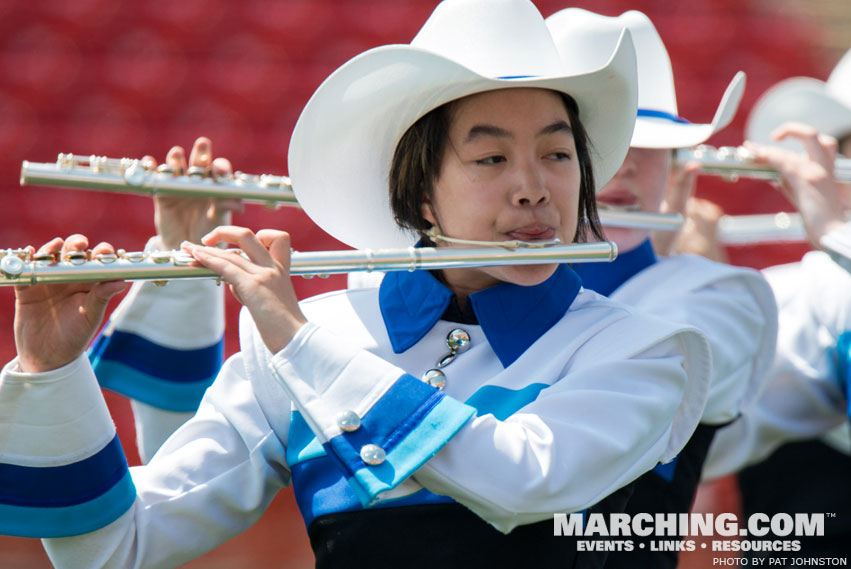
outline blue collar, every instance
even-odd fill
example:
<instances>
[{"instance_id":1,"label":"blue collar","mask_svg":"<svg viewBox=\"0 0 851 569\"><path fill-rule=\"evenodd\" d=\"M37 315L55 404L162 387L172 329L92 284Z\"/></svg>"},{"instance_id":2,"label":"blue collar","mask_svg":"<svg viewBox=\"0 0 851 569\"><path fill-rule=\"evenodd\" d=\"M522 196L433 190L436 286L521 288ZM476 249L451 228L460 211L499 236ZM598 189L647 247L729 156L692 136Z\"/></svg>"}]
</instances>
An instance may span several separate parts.
<instances>
[{"instance_id":1,"label":"blue collar","mask_svg":"<svg viewBox=\"0 0 851 569\"><path fill-rule=\"evenodd\" d=\"M530 346L564 316L582 286L577 274L565 264L561 264L550 278L537 286L524 286L502 283L474 293L468 297L485 336L504 367L508 367ZM401 353L413 346L440 320L454 294L428 271L400 272L388 272L380 284L379 302L382 315L394 352ZM435 359L442 354L436 353Z\"/></svg>"},{"instance_id":2,"label":"blue collar","mask_svg":"<svg viewBox=\"0 0 851 569\"><path fill-rule=\"evenodd\" d=\"M651 243L648 239L635 249L618 255L614 261L609 263L582 263L577 267L577 271L582 280L583 286L587 289L593 290L608 297L625 282L646 268L654 264L657 260Z\"/></svg>"}]
</instances>

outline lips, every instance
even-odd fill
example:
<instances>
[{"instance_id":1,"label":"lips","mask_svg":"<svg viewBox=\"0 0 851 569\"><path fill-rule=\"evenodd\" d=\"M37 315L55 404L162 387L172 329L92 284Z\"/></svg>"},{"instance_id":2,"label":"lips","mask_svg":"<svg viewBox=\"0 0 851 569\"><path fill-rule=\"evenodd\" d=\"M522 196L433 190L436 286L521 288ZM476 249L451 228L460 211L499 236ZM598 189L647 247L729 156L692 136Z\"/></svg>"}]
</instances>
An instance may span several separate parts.
<instances>
[{"instance_id":1,"label":"lips","mask_svg":"<svg viewBox=\"0 0 851 569\"><path fill-rule=\"evenodd\" d=\"M598 204L620 209L631 209L638 208L637 197L630 191L617 189L609 191L597 195L597 200Z\"/></svg>"},{"instance_id":2,"label":"lips","mask_svg":"<svg viewBox=\"0 0 851 569\"><path fill-rule=\"evenodd\" d=\"M550 240L556 237L555 231L551 226L537 225L532 225L518 228L506 234L513 240L530 241L545 240Z\"/></svg>"}]
</instances>

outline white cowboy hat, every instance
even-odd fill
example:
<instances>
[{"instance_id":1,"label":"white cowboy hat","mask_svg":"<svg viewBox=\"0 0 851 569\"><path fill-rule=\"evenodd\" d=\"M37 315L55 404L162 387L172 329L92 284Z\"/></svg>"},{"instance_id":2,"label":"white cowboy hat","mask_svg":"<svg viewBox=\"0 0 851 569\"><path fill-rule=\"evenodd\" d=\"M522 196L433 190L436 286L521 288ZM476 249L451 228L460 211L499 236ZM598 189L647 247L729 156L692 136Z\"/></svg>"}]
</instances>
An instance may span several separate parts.
<instances>
[{"instance_id":1,"label":"white cowboy hat","mask_svg":"<svg viewBox=\"0 0 851 569\"><path fill-rule=\"evenodd\" d=\"M611 50L617 41L621 30L625 28L631 32L638 63L638 114L631 146L645 148L681 148L694 146L704 142L731 122L739 105L745 86L745 74L739 71L728 86L710 124L693 124L680 117L678 113L673 74L669 55L654 25L644 13L637 11L628 11L616 17L607 17L580 8L569 8L551 15L546 21L563 59L568 65L568 70L575 72L589 66L597 65L601 54Z\"/></svg>"},{"instance_id":2,"label":"white cowboy hat","mask_svg":"<svg viewBox=\"0 0 851 569\"><path fill-rule=\"evenodd\" d=\"M360 54L335 71L314 93L295 126L289 147L288 168L295 195L305 212L326 232L354 248L386 248L412 245L418 236L397 227L390 207L388 176L396 145L408 128L426 113L450 101L476 93L505 88L526 87L553 89L571 95L578 104L579 116L589 136L595 182L599 188L615 174L627 152L636 112L635 54L628 33L606 51L601 68L578 74L567 74L541 15L529 0L445 0L437 8L410 44L382 46Z\"/></svg>"},{"instance_id":3,"label":"white cowboy hat","mask_svg":"<svg viewBox=\"0 0 851 569\"><path fill-rule=\"evenodd\" d=\"M766 91L753 106L746 125L746 138L755 142L786 147L791 150L802 151L803 147L799 140L790 138L779 141L772 140L771 133L784 122L800 122L811 126L821 133L840 138L851 134L851 50L849 50L836 66L826 82L807 77L795 77L781 81Z\"/></svg>"}]
</instances>

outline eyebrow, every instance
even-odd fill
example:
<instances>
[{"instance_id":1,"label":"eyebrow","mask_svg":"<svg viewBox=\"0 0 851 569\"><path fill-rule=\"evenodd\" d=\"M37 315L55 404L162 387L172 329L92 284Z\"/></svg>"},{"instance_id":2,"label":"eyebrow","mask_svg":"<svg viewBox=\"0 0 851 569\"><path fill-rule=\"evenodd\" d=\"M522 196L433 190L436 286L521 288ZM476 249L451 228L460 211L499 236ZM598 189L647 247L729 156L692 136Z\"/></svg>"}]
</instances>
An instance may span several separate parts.
<instances>
[{"instance_id":1,"label":"eyebrow","mask_svg":"<svg viewBox=\"0 0 851 569\"><path fill-rule=\"evenodd\" d=\"M463 143L468 143L482 136L487 136L499 138L513 138L513 133L500 127L492 125L475 125L469 131L464 139ZM559 120L540 130L536 136L538 137L561 132L568 134L572 134L572 129L566 121Z\"/></svg>"}]
</instances>

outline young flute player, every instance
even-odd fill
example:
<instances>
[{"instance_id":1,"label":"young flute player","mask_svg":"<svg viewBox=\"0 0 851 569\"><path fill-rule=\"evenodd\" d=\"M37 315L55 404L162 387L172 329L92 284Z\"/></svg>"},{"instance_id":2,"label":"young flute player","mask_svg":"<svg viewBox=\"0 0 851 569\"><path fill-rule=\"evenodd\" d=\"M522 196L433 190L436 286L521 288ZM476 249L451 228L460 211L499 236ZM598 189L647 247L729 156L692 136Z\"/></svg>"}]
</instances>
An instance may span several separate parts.
<instances>
[{"instance_id":1,"label":"young flute player","mask_svg":"<svg viewBox=\"0 0 851 569\"><path fill-rule=\"evenodd\" d=\"M208 234L203 242L239 245L249 259L185 242L183 249L224 277L243 305L240 352L228 360L194 416L169 439L148 464L128 472L83 350L117 284L22 287L17 290L17 357L0 375L0 401L16 417L0 431L2 457L16 457L0 519L4 531L47 537L45 547L57 567L174 567L207 551L255 522L279 488L292 484L319 566L428 567L602 566L603 554L577 551L572 538L552 535L554 512L622 511L628 484L656 464L674 458L694 430L705 403L710 364L707 343L696 329L645 316L585 289L567 264L391 273L378 289L335 292L297 303L289 276L289 235L273 229L256 233L225 225ZM301 206L323 229L354 247L389 247L416 242L451 248L450 237L481 242L576 240L599 231L592 195L617 169L627 150L635 118L635 62L629 34L608 52L600 69L568 74L543 20L532 3L521 0L450 0L439 5L411 44L378 47L347 62L319 87L299 119L290 144L289 169ZM43 252L85 248L83 236L46 243ZM48 484L67 471L78 475L72 486ZM43 484L30 484L36 469Z\"/></svg>"}]
</instances>

